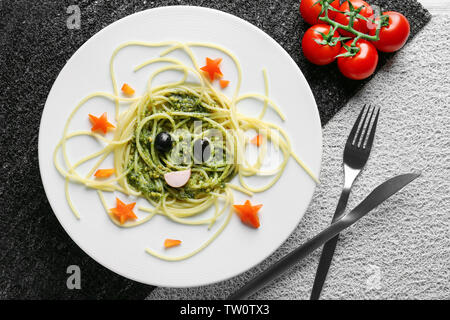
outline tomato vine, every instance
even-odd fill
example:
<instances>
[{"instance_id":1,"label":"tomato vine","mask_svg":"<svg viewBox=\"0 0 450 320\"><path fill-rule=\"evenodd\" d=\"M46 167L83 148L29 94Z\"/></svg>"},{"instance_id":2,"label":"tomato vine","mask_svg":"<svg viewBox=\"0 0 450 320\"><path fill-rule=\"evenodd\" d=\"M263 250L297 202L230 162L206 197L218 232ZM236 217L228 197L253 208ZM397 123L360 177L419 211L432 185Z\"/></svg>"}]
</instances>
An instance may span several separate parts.
<instances>
[{"instance_id":1,"label":"tomato vine","mask_svg":"<svg viewBox=\"0 0 450 320\"><path fill-rule=\"evenodd\" d=\"M406 17L400 13L393 11L380 12L379 10L374 11L373 7L364 0L301 0L299 9L304 21L312 25L304 34L302 40L302 50L306 59L315 65L327 65L337 60L338 67L342 74L348 78L356 80L361 80L369 77L375 72L378 61L378 51L385 52L395 52L404 46L410 36L410 25Z\"/></svg>"},{"instance_id":2,"label":"tomato vine","mask_svg":"<svg viewBox=\"0 0 450 320\"><path fill-rule=\"evenodd\" d=\"M364 7L364 6L357 8L354 7L350 0L345 0L349 5L349 11L342 11L333 7L331 4L334 0L318 0L314 5L321 4L321 10L318 19L319 20L333 27L329 34L333 35L335 30L341 29L346 31L355 35L354 39L351 46L343 45L347 52L339 56L350 57L356 55L360 50L355 44L361 39L372 41L378 41L381 28L384 26L388 25L389 17L384 15L380 15L379 19L371 19L359 14ZM371 23L377 27L374 35L367 34L359 31L354 28L355 19L360 19L366 21L366 23ZM349 17L349 21L348 25L344 25L334 20L329 17L329 11L333 11L345 15ZM330 38L324 36L324 40L333 45L338 41L343 41L349 39L348 37Z\"/></svg>"}]
</instances>

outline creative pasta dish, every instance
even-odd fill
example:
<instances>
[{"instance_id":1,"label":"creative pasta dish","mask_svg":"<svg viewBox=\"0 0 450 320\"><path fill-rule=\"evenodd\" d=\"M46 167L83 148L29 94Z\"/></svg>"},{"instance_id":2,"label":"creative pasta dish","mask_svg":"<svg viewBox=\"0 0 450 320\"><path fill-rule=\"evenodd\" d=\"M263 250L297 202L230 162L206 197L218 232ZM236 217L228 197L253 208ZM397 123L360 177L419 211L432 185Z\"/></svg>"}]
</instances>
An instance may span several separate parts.
<instances>
[{"instance_id":1,"label":"creative pasta dish","mask_svg":"<svg viewBox=\"0 0 450 320\"><path fill-rule=\"evenodd\" d=\"M169 42L158 43L136 42L127 42L115 49L110 60L110 74L114 92L95 92L82 99L68 117L62 137L55 149L54 156L55 167L65 179L65 191L68 204L77 219L81 217L70 197L69 183L77 183L96 190L103 206L112 223L122 228L133 228L148 222L156 215L161 215L177 223L187 225L204 225L210 228L225 214L222 224L209 239L194 251L178 257L167 256L153 249L145 249L149 254L164 260L175 261L189 258L207 247L225 228L235 211L243 222L254 228L259 228L258 212L262 205L252 205L249 199L243 204L234 203L233 191L241 192L249 196L270 189L280 178L290 158L294 159L309 175L313 180L318 181L311 172L293 151L289 137L281 127L265 120L266 111L270 106L284 121L283 111L268 97L269 87L267 72L263 71L265 94L255 93L240 94L242 71L238 60L229 50L213 44ZM128 46L139 46L161 48L160 56L145 61L135 68L135 73L149 65L160 63L165 64L150 76L143 96L136 96L134 89L126 83L121 86L121 93L115 76L114 65L115 58L119 51ZM220 88L225 89L230 83L225 79L220 66L222 58L206 59L206 66L200 66L192 51L192 47L207 47L231 58L237 70L238 78L233 94L230 98L212 84L219 80ZM115 123L105 112L101 115L85 114L93 126L90 130L69 132L69 126L73 118L87 102L95 97L109 99L115 106ZM67 140L78 136L90 136L100 142L103 148L75 162L70 161L67 151ZM261 110L257 116L252 117L239 112L238 104L247 98L261 101ZM269 145L280 151L283 159L276 168L268 170L262 167ZM181 79L160 85L153 85L155 76L169 71L179 71ZM271 176L270 182L263 186L253 187L247 183L247 177L256 175ZM121 195L147 199L148 205L135 207L136 203L125 203ZM246 150L250 143L258 147L257 159L252 164L246 157ZM175 50L182 50L190 60L189 65L168 55ZM92 160L96 160L89 172L83 175L77 170L81 165ZM107 203L104 192L114 192L116 196L116 206ZM164 246L168 248L182 244L181 240L165 239ZM210 217L199 219L194 217L211 208L215 209ZM114 168L104 168L103 163L108 156L113 156ZM145 218L138 218L133 210L139 210L146 213ZM250 139L246 134L251 129L258 133ZM113 131L113 139L107 139L104 135L109 131ZM236 176L238 183L231 183Z\"/></svg>"}]
</instances>

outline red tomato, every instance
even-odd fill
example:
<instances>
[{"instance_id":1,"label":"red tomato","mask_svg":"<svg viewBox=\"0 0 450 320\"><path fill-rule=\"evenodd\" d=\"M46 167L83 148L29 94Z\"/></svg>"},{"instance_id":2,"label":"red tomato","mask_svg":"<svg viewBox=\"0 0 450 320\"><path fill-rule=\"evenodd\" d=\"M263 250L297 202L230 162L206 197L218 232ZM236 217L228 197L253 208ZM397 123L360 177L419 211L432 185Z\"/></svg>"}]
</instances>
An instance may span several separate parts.
<instances>
[{"instance_id":1,"label":"red tomato","mask_svg":"<svg viewBox=\"0 0 450 320\"><path fill-rule=\"evenodd\" d=\"M339 69L345 77L355 80L360 80L365 79L372 75L376 68L378 61L378 53L374 45L370 42L361 39L355 44L360 50L355 56L351 57L338 57L338 65ZM348 51L344 48L342 48L340 54L346 53ZM346 44L348 46L352 45L353 40L349 40Z\"/></svg>"},{"instance_id":2,"label":"red tomato","mask_svg":"<svg viewBox=\"0 0 450 320\"><path fill-rule=\"evenodd\" d=\"M301 0L300 7L300 12L304 20L308 23L312 25L320 23L325 23L317 19L322 9L322 4L315 4L320 0ZM338 10L339 4L340 6L339 0L336 0L331 3L331 6ZM329 10L328 15L330 19L333 19L336 13L336 12ZM324 15L322 13L322 18Z\"/></svg>"},{"instance_id":3,"label":"red tomato","mask_svg":"<svg viewBox=\"0 0 450 320\"><path fill-rule=\"evenodd\" d=\"M408 39L410 32L410 25L406 17L402 14L395 12L391 11L389 12L384 12L383 15L389 16L389 26L382 27L379 34L380 40L372 42L379 51L386 52L394 52L402 48ZM376 27L370 29L370 35L375 35L376 31Z\"/></svg>"},{"instance_id":4,"label":"red tomato","mask_svg":"<svg viewBox=\"0 0 450 320\"><path fill-rule=\"evenodd\" d=\"M373 18L374 12L371 6L366 2L362 0L350 0L354 8L357 9L364 5L364 8L360 10L360 15L361 15L367 18ZM360 19L355 19L354 21L353 28L356 30L367 34L369 30L368 31L367 21ZM334 20L335 21L345 26L348 26L350 18L346 15L342 13L336 13ZM349 4L346 0L339 8L340 11L345 12L350 12ZM354 34L341 29L339 29L339 33L344 36L355 37Z\"/></svg>"},{"instance_id":5,"label":"red tomato","mask_svg":"<svg viewBox=\"0 0 450 320\"><path fill-rule=\"evenodd\" d=\"M335 58L339 53L341 49L341 43L338 41L334 46L329 44L325 44L323 45L316 42L316 40L323 41L323 37L320 33L327 35L329 34L332 28L330 25L322 24L318 24L309 28L304 35L302 41L302 47L304 55L308 60L314 64L319 65L324 65L329 64L335 60ZM334 37L338 37L339 35L337 31L334 32Z\"/></svg>"}]
</instances>

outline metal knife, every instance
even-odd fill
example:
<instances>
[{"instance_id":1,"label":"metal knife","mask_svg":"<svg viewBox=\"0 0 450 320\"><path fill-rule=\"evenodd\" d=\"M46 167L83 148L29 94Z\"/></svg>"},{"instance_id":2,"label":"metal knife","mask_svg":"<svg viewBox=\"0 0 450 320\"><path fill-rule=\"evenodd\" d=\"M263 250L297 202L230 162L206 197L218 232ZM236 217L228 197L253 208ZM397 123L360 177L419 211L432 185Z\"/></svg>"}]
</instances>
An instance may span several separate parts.
<instances>
[{"instance_id":1,"label":"metal knife","mask_svg":"<svg viewBox=\"0 0 450 320\"><path fill-rule=\"evenodd\" d=\"M397 176L383 183L372 191L361 203L350 212L332 224L326 229L304 244L290 253L253 279L236 292L227 298L229 300L236 300L245 299L262 288L267 284L280 276L291 267L338 234L355 223L364 216L418 177L421 174L415 174L411 173Z\"/></svg>"}]
</instances>

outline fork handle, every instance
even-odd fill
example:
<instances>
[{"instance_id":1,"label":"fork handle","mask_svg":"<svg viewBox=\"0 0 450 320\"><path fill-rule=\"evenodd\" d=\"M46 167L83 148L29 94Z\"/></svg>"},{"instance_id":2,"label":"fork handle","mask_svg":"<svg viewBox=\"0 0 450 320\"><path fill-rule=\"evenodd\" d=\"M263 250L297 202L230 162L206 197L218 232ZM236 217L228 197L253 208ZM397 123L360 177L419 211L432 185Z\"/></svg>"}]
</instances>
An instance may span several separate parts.
<instances>
[{"instance_id":1,"label":"fork handle","mask_svg":"<svg viewBox=\"0 0 450 320\"><path fill-rule=\"evenodd\" d=\"M322 251L311 294L310 300L318 300L319 298L329 270L333 257L337 243L339 238L339 234L333 238L326 243ZM334 216L333 215L332 223L339 219L343 214L347 205L350 193L351 186L346 186L343 190L340 197Z\"/></svg>"},{"instance_id":2,"label":"fork handle","mask_svg":"<svg viewBox=\"0 0 450 320\"><path fill-rule=\"evenodd\" d=\"M340 197L331 223L333 223L337 220L342 217L344 213L347 206L348 201L351 189L346 187L343 190Z\"/></svg>"}]
</instances>

